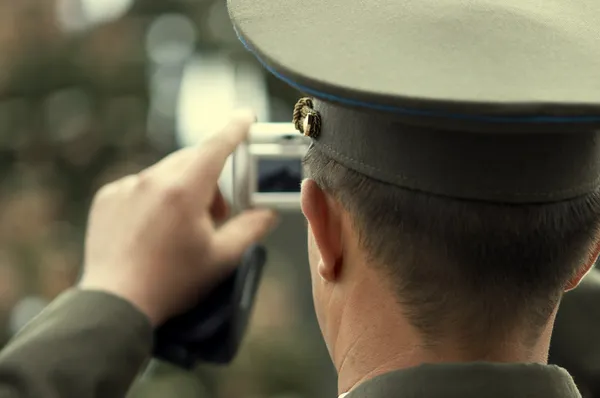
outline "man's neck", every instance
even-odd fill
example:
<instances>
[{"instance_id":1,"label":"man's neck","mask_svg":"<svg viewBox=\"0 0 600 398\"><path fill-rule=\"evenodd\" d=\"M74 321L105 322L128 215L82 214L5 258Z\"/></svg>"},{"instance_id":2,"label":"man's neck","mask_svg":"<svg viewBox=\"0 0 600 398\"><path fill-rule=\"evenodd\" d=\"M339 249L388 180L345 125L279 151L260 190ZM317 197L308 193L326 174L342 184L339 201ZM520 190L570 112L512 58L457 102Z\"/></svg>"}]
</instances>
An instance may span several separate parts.
<instances>
[{"instance_id":1,"label":"man's neck","mask_svg":"<svg viewBox=\"0 0 600 398\"><path fill-rule=\"evenodd\" d=\"M334 362L338 371L338 389L340 394L348 392L358 385L377 376L397 370L411 368L422 364L473 362L534 363L546 363L547 359L551 327L542 335L535 347L524 348L515 344L498 344L498 349L491 351L486 356L474 357L452 349L455 345L450 341L442 343L433 348L424 346L417 331L400 315L396 302L392 299L366 301L363 296L362 300L349 299L337 326L337 339L331 348Z\"/></svg>"}]
</instances>

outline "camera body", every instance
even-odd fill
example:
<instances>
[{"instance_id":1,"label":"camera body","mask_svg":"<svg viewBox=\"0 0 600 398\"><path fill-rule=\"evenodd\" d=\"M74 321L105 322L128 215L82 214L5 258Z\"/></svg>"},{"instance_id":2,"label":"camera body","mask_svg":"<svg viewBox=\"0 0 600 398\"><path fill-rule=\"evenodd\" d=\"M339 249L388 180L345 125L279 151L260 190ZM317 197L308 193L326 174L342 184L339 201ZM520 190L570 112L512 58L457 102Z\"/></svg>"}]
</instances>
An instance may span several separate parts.
<instances>
[{"instance_id":1,"label":"camera body","mask_svg":"<svg viewBox=\"0 0 600 398\"><path fill-rule=\"evenodd\" d=\"M252 126L247 140L239 146L229 159L224 169L219 182L221 190L233 209L237 211L255 207L270 208L282 211L296 211L300 209L300 188L303 177L302 161L311 143L311 139L300 134L292 123L257 123Z\"/></svg>"}]
</instances>

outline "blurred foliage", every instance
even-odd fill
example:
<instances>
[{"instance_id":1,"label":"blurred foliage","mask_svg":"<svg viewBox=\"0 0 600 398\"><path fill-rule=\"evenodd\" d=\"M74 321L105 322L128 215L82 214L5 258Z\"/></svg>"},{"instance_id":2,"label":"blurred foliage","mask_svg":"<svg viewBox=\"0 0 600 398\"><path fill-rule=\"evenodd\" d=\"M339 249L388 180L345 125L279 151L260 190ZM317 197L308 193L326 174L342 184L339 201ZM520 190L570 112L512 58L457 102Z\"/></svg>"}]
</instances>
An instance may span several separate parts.
<instances>
[{"instance_id":1,"label":"blurred foliage","mask_svg":"<svg viewBox=\"0 0 600 398\"><path fill-rule=\"evenodd\" d=\"M132 14L112 22L75 33L65 31L58 22L57 16L58 2L49 0L21 1L0 0L0 249L3 254L2 266L6 268L5 289L0 290L0 298L6 311L1 317L5 324L4 341L10 334L10 305L28 296L37 296L48 302L75 281L81 259L81 250L87 210L91 199L98 187L107 181L138 170L160 158L174 147L157 148L149 141L145 132L148 103L148 93L145 72L147 64L144 48L144 30L149 17Z\"/></svg>"},{"instance_id":2,"label":"blurred foliage","mask_svg":"<svg viewBox=\"0 0 600 398\"><path fill-rule=\"evenodd\" d=\"M138 171L155 162L176 148L174 115L160 114L160 140L148 133L152 101L149 80L154 68L148 52L148 30L161 16L175 14L188 18L196 28L195 50L223 51L234 57L249 57L238 43L230 25L224 0L137 0L124 15L92 24L85 20L81 0L0 0L0 343L4 344L14 331L28 319L28 314L15 314L15 308L36 312L32 296L43 303L51 300L75 282L80 268L87 211L96 189L107 182ZM327 372L329 365L322 361L322 344L314 339L314 329L290 309L296 305L286 286L279 279L269 279L264 286L251 334L239 359L231 369L200 369L197 375L183 374L164 365L157 365L151 377L143 378L133 391L133 396L152 397L178 395L182 398L189 396L257 397L330 395L331 391L323 392L321 363ZM269 88L281 111L273 112L275 121L287 121L287 108L282 103L291 105L297 94L276 80L269 80ZM68 24L60 16L72 18Z\"/></svg>"}]
</instances>

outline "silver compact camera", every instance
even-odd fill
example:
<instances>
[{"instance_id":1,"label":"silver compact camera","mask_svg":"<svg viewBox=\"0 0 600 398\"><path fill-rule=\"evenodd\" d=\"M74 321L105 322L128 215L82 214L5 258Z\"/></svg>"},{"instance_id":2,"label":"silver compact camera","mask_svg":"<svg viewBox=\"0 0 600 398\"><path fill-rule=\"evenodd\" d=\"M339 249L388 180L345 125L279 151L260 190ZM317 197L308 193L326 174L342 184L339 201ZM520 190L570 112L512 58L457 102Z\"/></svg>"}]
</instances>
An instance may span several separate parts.
<instances>
[{"instance_id":1,"label":"silver compact camera","mask_svg":"<svg viewBox=\"0 0 600 398\"><path fill-rule=\"evenodd\" d=\"M294 211L300 209L300 189L303 178L303 170L302 161L311 143L311 139L300 134L291 123L257 123L252 126L246 142L242 143L229 158L219 181L220 189L234 210L239 211L254 207L271 208L283 211Z\"/></svg>"},{"instance_id":2,"label":"silver compact camera","mask_svg":"<svg viewBox=\"0 0 600 398\"><path fill-rule=\"evenodd\" d=\"M195 145L207 136L218 130L227 120L231 112L238 108L251 107L260 121L271 120L270 114L272 97L268 94L265 70L253 62L234 60L226 53L212 53L200 52L188 61L184 69L177 104L176 128L178 143L183 147ZM219 180L220 189L233 211L238 212L253 207L266 207L282 211L286 210L295 211L300 209L300 187L302 179L302 160L312 140L299 133L291 123L256 123L252 127L246 142L242 144L228 160Z\"/></svg>"}]
</instances>

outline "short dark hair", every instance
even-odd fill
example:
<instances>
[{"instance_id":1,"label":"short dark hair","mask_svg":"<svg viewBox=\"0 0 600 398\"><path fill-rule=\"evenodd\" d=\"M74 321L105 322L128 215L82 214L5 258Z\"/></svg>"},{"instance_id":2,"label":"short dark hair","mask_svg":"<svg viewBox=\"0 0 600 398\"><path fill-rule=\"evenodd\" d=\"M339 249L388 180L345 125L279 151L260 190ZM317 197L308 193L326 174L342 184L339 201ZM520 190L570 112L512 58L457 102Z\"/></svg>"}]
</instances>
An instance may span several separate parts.
<instances>
[{"instance_id":1,"label":"short dark hair","mask_svg":"<svg viewBox=\"0 0 600 398\"><path fill-rule=\"evenodd\" d=\"M330 158L313 146L304 160L307 177L314 180L323 190L337 199L351 215L361 243L370 261L381 269L391 283L410 321L423 335L427 344L434 345L444 337L457 337L467 350L487 350L485 341L494 338L505 338L517 328L528 333L530 343L537 338L561 298L565 286L587 260L600 225L600 193L595 193L573 200L550 204L508 205L454 199L401 188L384 183L347 168Z\"/></svg>"}]
</instances>

